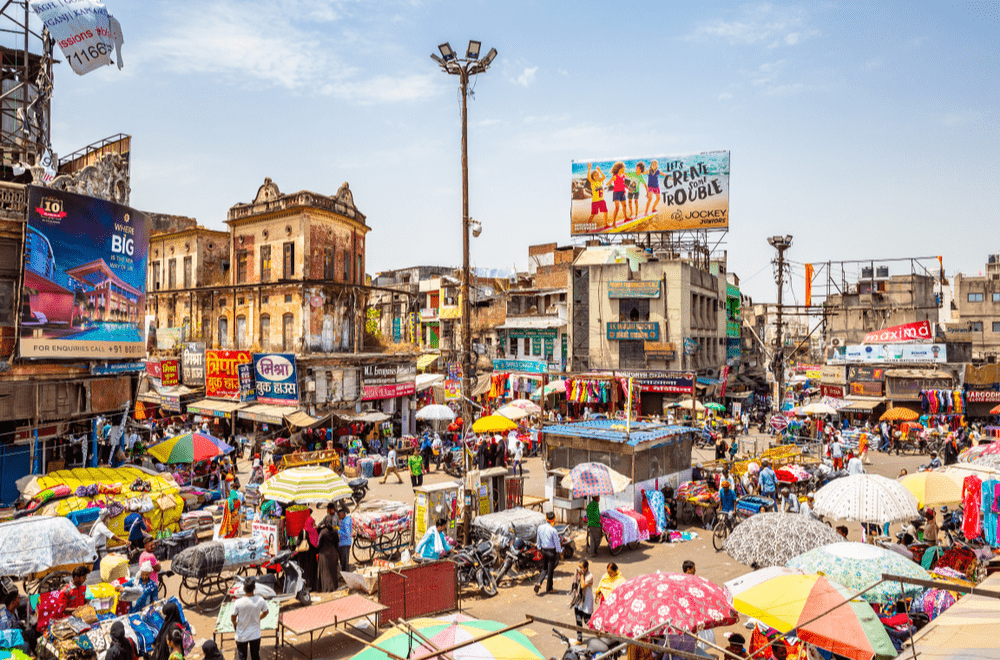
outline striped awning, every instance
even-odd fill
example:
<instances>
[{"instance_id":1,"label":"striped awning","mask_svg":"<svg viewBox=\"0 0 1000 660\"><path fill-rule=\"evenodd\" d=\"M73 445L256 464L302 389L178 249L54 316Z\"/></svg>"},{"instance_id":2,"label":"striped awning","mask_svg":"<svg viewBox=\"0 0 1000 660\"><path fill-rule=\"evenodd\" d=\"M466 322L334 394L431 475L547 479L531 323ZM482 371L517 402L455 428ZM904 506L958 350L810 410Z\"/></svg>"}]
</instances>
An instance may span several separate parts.
<instances>
[{"instance_id":1,"label":"striped awning","mask_svg":"<svg viewBox=\"0 0 1000 660\"><path fill-rule=\"evenodd\" d=\"M352 491L344 479L327 467L317 466L306 466L283 470L266 481L261 487L261 495L263 499L272 499L280 503L319 504L344 499L352 496Z\"/></svg>"}]
</instances>

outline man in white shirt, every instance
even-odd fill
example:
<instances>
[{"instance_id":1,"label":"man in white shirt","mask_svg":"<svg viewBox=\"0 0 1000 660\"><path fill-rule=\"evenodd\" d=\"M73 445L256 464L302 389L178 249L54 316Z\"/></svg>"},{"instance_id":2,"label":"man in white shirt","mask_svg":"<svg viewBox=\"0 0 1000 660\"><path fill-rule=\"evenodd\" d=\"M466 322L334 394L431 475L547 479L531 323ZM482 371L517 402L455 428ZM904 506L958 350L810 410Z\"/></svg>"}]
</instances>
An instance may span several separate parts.
<instances>
[{"instance_id":1,"label":"man in white shirt","mask_svg":"<svg viewBox=\"0 0 1000 660\"><path fill-rule=\"evenodd\" d=\"M848 456L847 471L849 476L865 474L865 471L862 462L853 452L849 452Z\"/></svg>"},{"instance_id":2,"label":"man in white shirt","mask_svg":"<svg viewBox=\"0 0 1000 660\"><path fill-rule=\"evenodd\" d=\"M105 522L108 516L108 509L101 509L97 519L91 528L90 533L90 537L94 540L95 548L97 552L97 559L94 564L94 570L99 570L101 558L107 554L107 542L112 539L117 538L123 543L127 545L127 539L119 537L108 528Z\"/></svg>"},{"instance_id":3,"label":"man in white shirt","mask_svg":"<svg viewBox=\"0 0 1000 660\"><path fill-rule=\"evenodd\" d=\"M799 512L800 514L811 518L815 518L812 512L812 507L814 503L814 499L815 495L812 491L807 494L807 498L805 502L800 503Z\"/></svg>"},{"instance_id":4,"label":"man in white shirt","mask_svg":"<svg viewBox=\"0 0 1000 660\"><path fill-rule=\"evenodd\" d=\"M385 484L389 475L392 474L397 478L397 483L403 483L396 463L396 459L397 455L394 447L390 446L387 456L386 470L381 483Z\"/></svg>"},{"instance_id":5,"label":"man in white shirt","mask_svg":"<svg viewBox=\"0 0 1000 660\"><path fill-rule=\"evenodd\" d=\"M517 475L519 471L521 477L523 477L523 444L518 440L516 439L513 454L512 471L512 475Z\"/></svg>"},{"instance_id":6,"label":"man in white shirt","mask_svg":"<svg viewBox=\"0 0 1000 660\"><path fill-rule=\"evenodd\" d=\"M237 660L247 660L247 652L249 648L251 660L260 660L261 627L260 622L269 614L269 609L265 601L260 597L255 595L255 580L251 576L245 580L243 587L245 595L237 600L234 605L231 620L234 627L237 656Z\"/></svg>"}]
</instances>

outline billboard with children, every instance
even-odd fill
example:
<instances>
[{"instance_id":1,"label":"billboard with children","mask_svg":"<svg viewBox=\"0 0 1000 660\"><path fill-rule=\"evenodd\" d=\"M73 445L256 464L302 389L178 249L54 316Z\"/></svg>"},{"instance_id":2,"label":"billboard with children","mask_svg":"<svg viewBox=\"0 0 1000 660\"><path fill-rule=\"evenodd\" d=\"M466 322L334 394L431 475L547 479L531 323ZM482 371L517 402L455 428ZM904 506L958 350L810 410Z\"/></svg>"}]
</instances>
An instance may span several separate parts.
<instances>
[{"instance_id":1,"label":"billboard with children","mask_svg":"<svg viewBox=\"0 0 1000 660\"><path fill-rule=\"evenodd\" d=\"M614 233L658 232L693 229L729 229L729 185L730 151L716 151L686 155L624 160L596 161L573 161L572 166L571 193L571 235Z\"/></svg>"}]
</instances>

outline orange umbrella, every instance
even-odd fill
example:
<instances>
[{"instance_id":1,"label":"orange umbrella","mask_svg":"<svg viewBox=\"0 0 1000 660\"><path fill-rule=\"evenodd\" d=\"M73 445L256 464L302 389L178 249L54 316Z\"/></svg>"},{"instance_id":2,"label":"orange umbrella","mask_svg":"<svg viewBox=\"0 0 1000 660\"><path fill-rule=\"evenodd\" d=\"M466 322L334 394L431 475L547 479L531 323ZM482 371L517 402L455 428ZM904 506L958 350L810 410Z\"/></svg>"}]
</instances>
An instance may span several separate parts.
<instances>
[{"instance_id":1,"label":"orange umbrella","mask_svg":"<svg viewBox=\"0 0 1000 660\"><path fill-rule=\"evenodd\" d=\"M999 404L990 410L990 414L991 414L995 415L1000 414L1000 404Z\"/></svg>"},{"instance_id":2,"label":"orange umbrella","mask_svg":"<svg viewBox=\"0 0 1000 660\"><path fill-rule=\"evenodd\" d=\"M910 421L919 420L920 414L908 408L902 407L895 407L888 410L881 416L880 421Z\"/></svg>"}]
</instances>

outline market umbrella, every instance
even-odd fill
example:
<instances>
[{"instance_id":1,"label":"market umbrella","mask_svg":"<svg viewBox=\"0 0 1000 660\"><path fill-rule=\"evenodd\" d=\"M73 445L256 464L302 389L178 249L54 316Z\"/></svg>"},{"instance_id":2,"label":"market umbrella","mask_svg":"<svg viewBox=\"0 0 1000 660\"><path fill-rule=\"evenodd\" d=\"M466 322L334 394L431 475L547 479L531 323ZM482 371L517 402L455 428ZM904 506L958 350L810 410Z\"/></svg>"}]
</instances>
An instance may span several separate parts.
<instances>
[{"instance_id":1,"label":"market umbrella","mask_svg":"<svg viewBox=\"0 0 1000 660\"><path fill-rule=\"evenodd\" d=\"M993 469L1000 469L1000 454L987 454L974 459L971 462L972 465L985 467Z\"/></svg>"},{"instance_id":2,"label":"market umbrella","mask_svg":"<svg viewBox=\"0 0 1000 660\"><path fill-rule=\"evenodd\" d=\"M685 399L675 404L674 403L674 407L690 410L692 407L692 403L691 399ZM699 400L694 402L695 405L694 410L697 412L701 412L705 411L705 407Z\"/></svg>"},{"instance_id":3,"label":"market umbrella","mask_svg":"<svg viewBox=\"0 0 1000 660\"><path fill-rule=\"evenodd\" d=\"M164 440L148 448L147 452L162 464L192 463L211 459L231 451L232 447L221 440L200 432L187 432Z\"/></svg>"},{"instance_id":4,"label":"market umbrella","mask_svg":"<svg viewBox=\"0 0 1000 660\"><path fill-rule=\"evenodd\" d=\"M991 415L1000 415L1000 404L998 404L998 405L994 407L989 411Z\"/></svg>"},{"instance_id":5,"label":"market umbrella","mask_svg":"<svg viewBox=\"0 0 1000 660\"><path fill-rule=\"evenodd\" d=\"M724 548L732 558L747 566L755 567L782 566L793 558L807 551L843 540L841 536L828 526L808 516L792 513L765 512L754 515L738 525L726 540Z\"/></svg>"},{"instance_id":6,"label":"market umbrella","mask_svg":"<svg viewBox=\"0 0 1000 660\"><path fill-rule=\"evenodd\" d=\"M916 497L919 507L938 507L944 505L955 505L962 502L962 479L953 473L930 471L923 471L904 476L898 481Z\"/></svg>"},{"instance_id":7,"label":"market umbrella","mask_svg":"<svg viewBox=\"0 0 1000 660\"><path fill-rule=\"evenodd\" d=\"M317 466L305 466L283 470L266 480L262 485L260 491L263 500L271 499L281 503L314 504L326 503L351 497L353 491L343 478L327 467Z\"/></svg>"},{"instance_id":8,"label":"market umbrella","mask_svg":"<svg viewBox=\"0 0 1000 660\"><path fill-rule=\"evenodd\" d=\"M481 434L490 433L499 433L509 431L517 428L517 425L508 418L494 414L480 418L473 423L472 428L473 432Z\"/></svg>"},{"instance_id":9,"label":"market umbrella","mask_svg":"<svg viewBox=\"0 0 1000 660\"><path fill-rule=\"evenodd\" d=\"M891 640L869 604L863 600L855 599L849 589L822 575L797 573L773 567L758 571L726 583L726 592L736 610L782 633L796 630L796 636L803 641L853 660L866 660L897 657Z\"/></svg>"},{"instance_id":10,"label":"market umbrella","mask_svg":"<svg viewBox=\"0 0 1000 660\"><path fill-rule=\"evenodd\" d=\"M625 581L608 596L594 613L588 625L591 629L624 636L640 635L668 620L676 628L692 632L735 624L739 619L720 587L699 576L687 574L667 573L656 573L636 577Z\"/></svg>"},{"instance_id":11,"label":"market umbrella","mask_svg":"<svg viewBox=\"0 0 1000 660\"><path fill-rule=\"evenodd\" d=\"M878 475L863 474L839 478L832 480L816 492L813 510L816 515L832 519L882 524L888 522L899 522L913 520L919 516L918 505L913 494L898 482Z\"/></svg>"},{"instance_id":12,"label":"market umbrella","mask_svg":"<svg viewBox=\"0 0 1000 660\"><path fill-rule=\"evenodd\" d=\"M541 408L536 404L528 399L514 399L505 407L514 407L519 408L530 414L537 414L541 413Z\"/></svg>"},{"instance_id":13,"label":"market umbrella","mask_svg":"<svg viewBox=\"0 0 1000 660\"><path fill-rule=\"evenodd\" d=\"M506 418L513 421L517 421L529 415L528 412L521 408L510 405L506 405L496 411L495 414Z\"/></svg>"},{"instance_id":14,"label":"market umbrella","mask_svg":"<svg viewBox=\"0 0 1000 660\"><path fill-rule=\"evenodd\" d=\"M449 406L438 404L431 404L424 407L417 411L415 416L417 420L428 421L451 421L455 419L456 415L454 411Z\"/></svg>"},{"instance_id":15,"label":"market umbrella","mask_svg":"<svg viewBox=\"0 0 1000 660\"><path fill-rule=\"evenodd\" d=\"M629 478L600 463L584 463L576 466L561 481L562 487L571 490L573 498L580 498L614 494L622 491L632 482Z\"/></svg>"},{"instance_id":16,"label":"market umbrella","mask_svg":"<svg viewBox=\"0 0 1000 660\"><path fill-rule=\"evenodd\" d=\"M874 545L851 542L841 542L814 549L786 562L786 566L799 569L807 573L818 573L856 592L861 592L880 582L883 573L923 580L930 580L928 572L912 561L895 552ZM903 598L909 598L918 594L923 588L914 585L894 582L884 582L859 596L870 603L891 604Z\"/></svg>"},{"instance_id":17,"label":"market umbrella","mask_svg":"<svg viewBox=\"0 0 1000 660\"><path fill-rule=\"evenodd\" d=\"M0 575L19 578L50 569L65 569L82 564L93 564L97 557L93 539L79 531L72 521L64 517L42 516L31 516L0 524Z\"/></svg>"},{"instance_id":18,"label":"market umbrella","mask_svg":"<svg viewBox=\"0 0 1000 660\"><path fill-rule=\"evenodd\" d=\"M566 389L566 382L562 380L555 381L547 385L540 390L536 390L530 397L534 399L540 399L543 391L545 396L552 396L560 393L565 395Z\"/></svg>"},{"instance_id":19,"label":"market umbrella","mask_svg":"<svg viewBox=\"0 0 1000 660\"><path fill-rule=\"evenodd\" d=\"M718 412L722 412L725 411L725 406L716 402L709 402L704 404L704 408Z\"/></svg>"},{"instance_id":20,"label":"market umbrella","mask_svg":"<svg viewBox=\"0 0 1000 660\"><path fill-rule=\"evenodd\" d=\"M880 418L880 421L914 421L920 419L920 414L917 412L905 407L896 407L888 409Z\"/></svg>"},{"instance_id":21,"label":"market umbrella","mask_svg":"<svg viewBox=\"0 0 1000 660\"><path fill-rule=\"evenodd\" d=\"M796 464L791 464L781 467L775 471L777 480L784 483L797 483L810 480L813 476L802 467Z\"/></svg>"},{"instance_id":22,"label":"market umbrella","mask_svg":"<svg viewBox=\"0 0 1000 660\"><path fill-rule=\"evenodd\" d=\"M508 624L495 621L472 619L463 615L456 615L445 619L427 618L418 618L400 623L374 640L372 645L353 656L351 660L390 660L386 652L402 658L417 658L506 628ZM521 631L507 631L449 652L444 656L453 660L545 660L543 656Z\"/></svg>"},{"instance_id":23,"label":"market umbrella","mask_svg":"<svg viewBox=\"0 0 1000 660\"><path fill-rule=\"evenodd\" d=\"M817 415L821 416L825 415L834 416L838 414L838 411L834 408L828 405L821 403L811 403L800 408L799 413L805 415Z\"/></svg>"}]
</instances>

